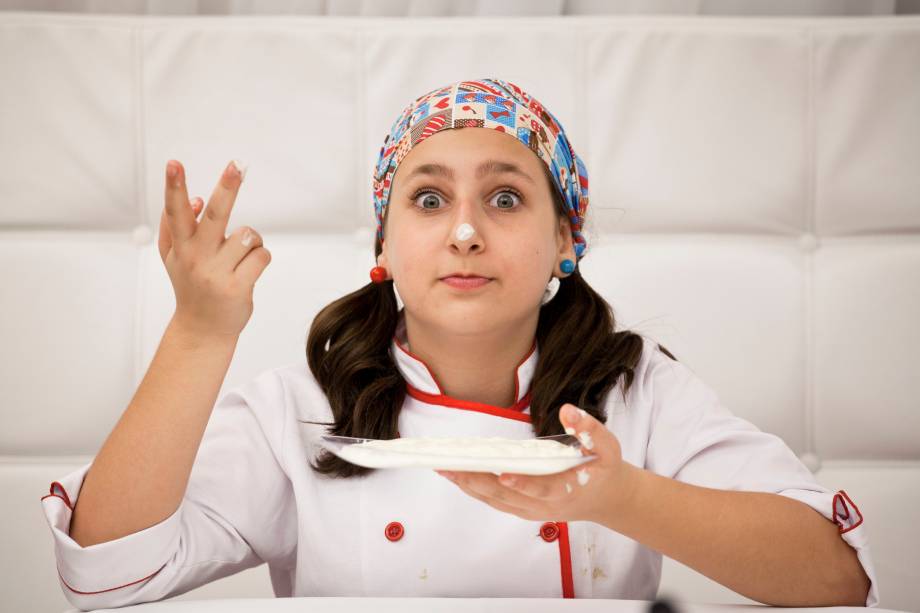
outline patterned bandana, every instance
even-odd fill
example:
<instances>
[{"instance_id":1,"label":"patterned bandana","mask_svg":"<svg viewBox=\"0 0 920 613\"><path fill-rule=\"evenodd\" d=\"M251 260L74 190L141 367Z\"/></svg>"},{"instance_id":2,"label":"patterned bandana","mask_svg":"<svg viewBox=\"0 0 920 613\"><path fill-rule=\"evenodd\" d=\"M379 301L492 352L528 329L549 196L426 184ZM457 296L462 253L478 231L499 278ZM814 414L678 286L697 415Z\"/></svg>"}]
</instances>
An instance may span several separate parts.
<instances>
[{"instance_id":1,"label":"patterned bandana","mask_svg":"<svg viewBox=\"0 0 920 613\"><path fill-rule=\"evenodd\" d=\"M490 128L511 134L533 151L548 168L558 191L562 195L570 222L577 262L587 249L587 240L582 231L588 202L588 175L581 158L575 153L559 121L539 102L513 83L496 79L482 79L473 81L460 81L428 92L406 107L392 126L380 150L373 180L378 239L383 240L382 223L389 197L391 182L399 163L415 145L440 130L469 127Z\"/></svg>"}]
</instances>

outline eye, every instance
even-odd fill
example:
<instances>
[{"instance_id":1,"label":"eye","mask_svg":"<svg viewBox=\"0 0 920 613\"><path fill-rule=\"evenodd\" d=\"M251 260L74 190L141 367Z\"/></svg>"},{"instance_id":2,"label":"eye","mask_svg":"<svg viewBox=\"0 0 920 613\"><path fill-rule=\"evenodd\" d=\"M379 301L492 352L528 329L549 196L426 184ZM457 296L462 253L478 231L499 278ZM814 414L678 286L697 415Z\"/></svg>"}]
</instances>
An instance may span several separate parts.
<instances>
[{"instance_id":1,"label":"eye","mask_svg":"<svg viewBox=\"0 0 920 613\"><path fill-rule=\"evenodd\" d=\"M516 208L512 199L503 196L507 194L513 194L519 201L522 200L521 194L512 188L506 187L496 194L499 203L496 208L504 210L512 210Z\"/></svg>"},{"instance_id":2,"label":"eye","mask_svg":"<svg viewBox=\"0 0 920 613\"><path fill-rule=\"evenodd\" d=\"M410 197L411 203L425 213L433 212L439 210L438 199L443 198L440 193L429 188L422 188L413 193ZM494 207L506 211L512 211L516 210L514 199L506 196L506 194L511 194L518 199L519 203L524 197L516 190L509 187L504 187L492 198L497 200L498 205ZM427 195L422 199L420 207L417 201L421 195Z\"/></svg>"},{"instance_id":3,"label":"eye","mask_svg":"<svg viewBox=\"0 0 920 613\"><path fill-rule=\"evenodd\" d=\"M422 205L418 208L422 209L422 212L428 213L437 210L438 198L442 198L440 194L429 189L419 189L410 198L410 199L416 207L416 202L421 194L429 194L422 201Z\"/></svg>"}]
</instances>

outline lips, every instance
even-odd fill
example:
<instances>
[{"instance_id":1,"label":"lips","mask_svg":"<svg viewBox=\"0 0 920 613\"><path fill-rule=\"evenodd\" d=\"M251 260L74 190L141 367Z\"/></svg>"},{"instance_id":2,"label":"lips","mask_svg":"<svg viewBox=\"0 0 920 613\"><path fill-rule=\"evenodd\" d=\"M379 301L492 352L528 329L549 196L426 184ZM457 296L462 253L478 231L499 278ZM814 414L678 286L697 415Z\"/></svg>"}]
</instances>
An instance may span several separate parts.
<instances>
[{"instance_id":1,"label":"lips","mask_svg":"<svg viewBox=\"0 0 920 613\"><path fill-rule=\"evenodd\" d=\"M440 280L444 282L452 287L460 289L473 289L481 287L487 284L491 281L489 278L477 276L448 276Z\"/></svg>"}]
</instances>

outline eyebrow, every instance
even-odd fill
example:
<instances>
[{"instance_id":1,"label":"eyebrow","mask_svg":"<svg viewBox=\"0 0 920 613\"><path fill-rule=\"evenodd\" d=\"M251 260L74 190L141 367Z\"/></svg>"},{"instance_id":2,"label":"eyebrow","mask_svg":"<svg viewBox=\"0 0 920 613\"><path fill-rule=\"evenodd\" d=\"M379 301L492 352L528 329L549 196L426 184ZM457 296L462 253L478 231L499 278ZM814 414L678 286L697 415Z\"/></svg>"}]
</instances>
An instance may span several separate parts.
<instances>
[{"instance_id":1,"label":"eyebrow","mask_svg":"<svg viewBox=\"0 0 920 613\"><path fill-rule=\"evenodd\" d=\"M499 160L486 160L479 165L476 170L476 178L480 179L489 174L514 174L534 184L535 182L532 177L515 164ZM426 163L416 167L407 175L406 180L419 175L431 175L444 177L452 181L456 178L453 169L438 163Z\"/></svg>"}]
</instances>

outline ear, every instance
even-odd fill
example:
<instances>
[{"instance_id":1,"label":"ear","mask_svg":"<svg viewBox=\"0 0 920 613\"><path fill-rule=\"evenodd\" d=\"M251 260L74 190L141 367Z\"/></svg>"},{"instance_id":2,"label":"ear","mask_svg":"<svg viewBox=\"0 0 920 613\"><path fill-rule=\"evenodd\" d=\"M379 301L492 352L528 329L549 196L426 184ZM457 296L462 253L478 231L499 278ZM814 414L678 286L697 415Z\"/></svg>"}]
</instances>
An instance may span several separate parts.
<instances>
[{"instance_id":1,"label":"ear","mask_svg":"<svg viewBox=\"0 0 920 613\"><path fill-rule=\"evenodd\" d=\"M560 260L567 258L575 261L574 241L572 235L570 221L566 218L558 218L558 230L556 240L558 251L557 255Z\"/></svg>"},{"instance_id":2,"label":"ear","mask_svg":"<svg viewBox=\"0 0 920 613\"><path fill-rule=\"evenodd\" d=\"M376 257L377 266L379 266L387 269L389 277L393 276L389 274L389 269L387 253L386 245L385 241L381 241L381 253Z\"/></svg>"}]
</instances>

